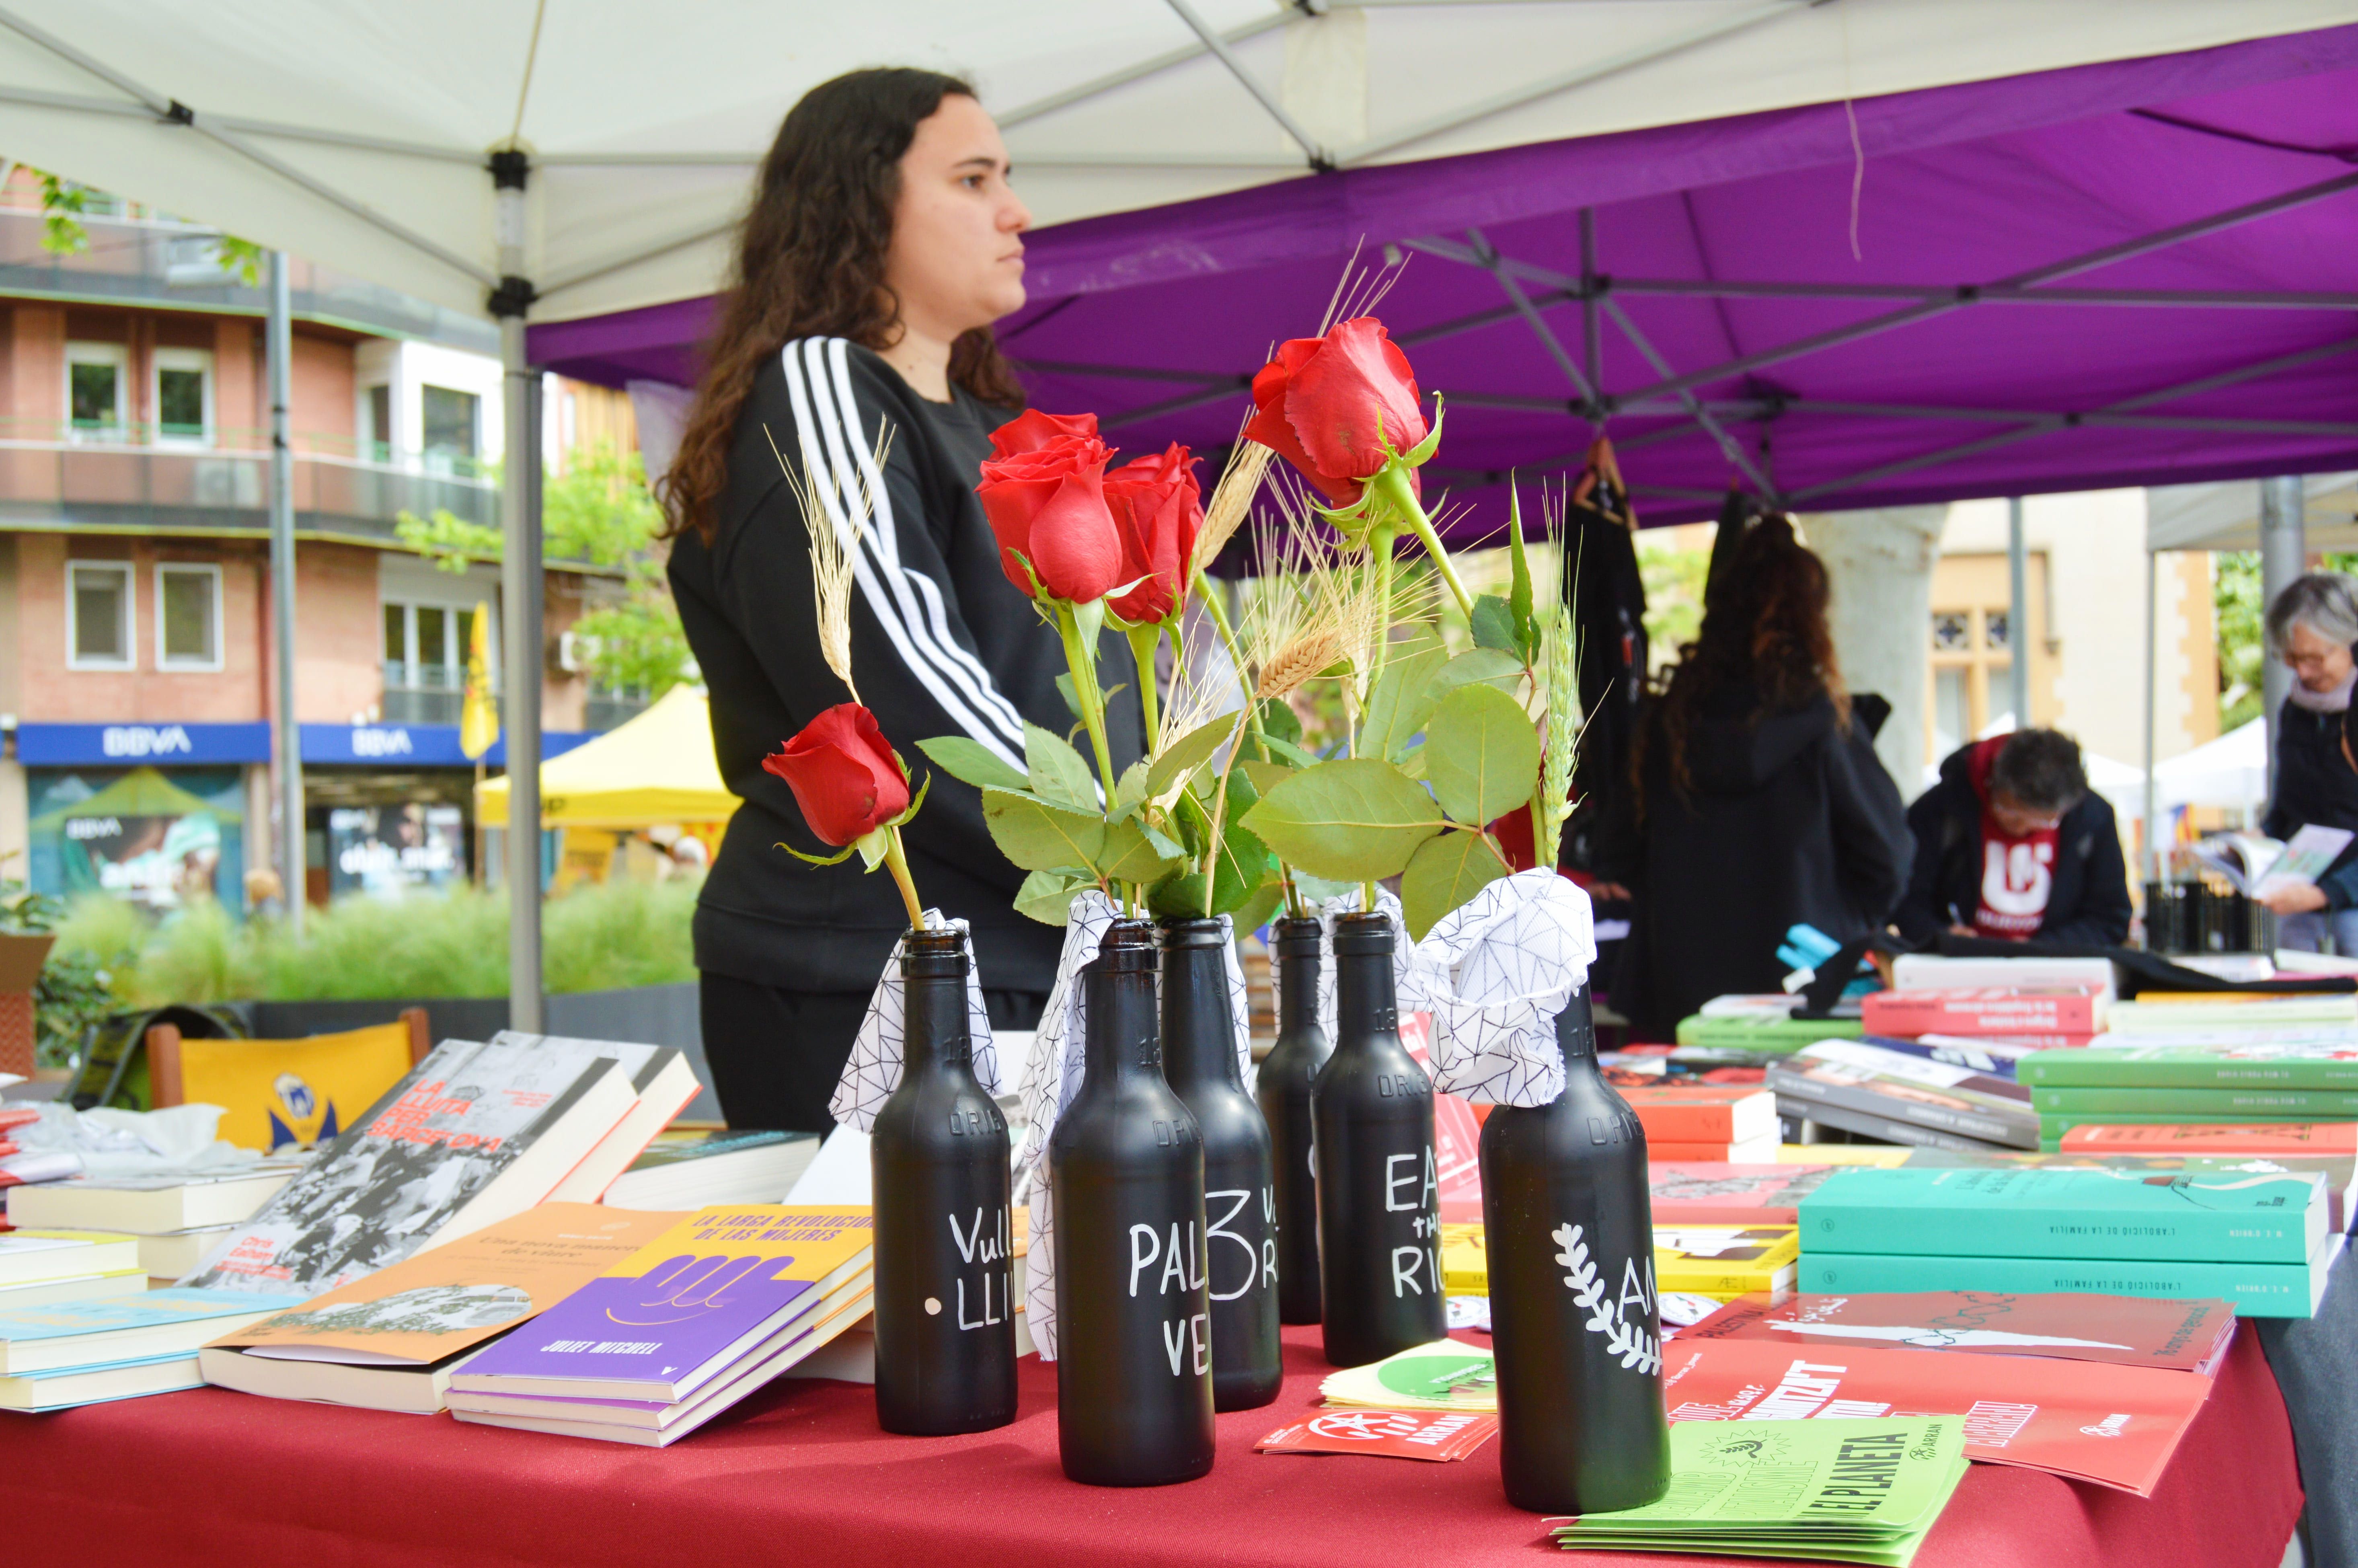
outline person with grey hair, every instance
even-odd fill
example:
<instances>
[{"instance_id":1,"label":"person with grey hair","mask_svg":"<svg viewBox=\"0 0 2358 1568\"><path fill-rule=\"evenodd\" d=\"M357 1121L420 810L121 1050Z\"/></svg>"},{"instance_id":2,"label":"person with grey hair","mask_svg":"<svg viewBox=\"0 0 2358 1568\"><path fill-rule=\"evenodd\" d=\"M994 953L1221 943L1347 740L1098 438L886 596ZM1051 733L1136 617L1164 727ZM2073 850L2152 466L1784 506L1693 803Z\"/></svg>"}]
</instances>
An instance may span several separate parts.
<instances>
[{"instance_id":1,"label":"person with grey hair","mask_svg":"<svg viewBox=\"0 0 2358 1568\"><path fill-rule=\"evenodd\" d=\"M2296 677L2277 722L2275 793L2261 827L2271 838L2287 838L2311 825L2358 831L2358 750L2350 732L2353 690L2358 687L2358 662L2353 662L2353 644L2358 643L2358 580L2338 571L2308 572L2287 587L2267 609L2265 624L2268 652L2287 664ZM2328 934L2340 955L2358 956L2358 839L2317 882L2278 890L2260 901L2280 917L2278 946L2299 950L2322 950Z\"/></svg>"}]
</instances>

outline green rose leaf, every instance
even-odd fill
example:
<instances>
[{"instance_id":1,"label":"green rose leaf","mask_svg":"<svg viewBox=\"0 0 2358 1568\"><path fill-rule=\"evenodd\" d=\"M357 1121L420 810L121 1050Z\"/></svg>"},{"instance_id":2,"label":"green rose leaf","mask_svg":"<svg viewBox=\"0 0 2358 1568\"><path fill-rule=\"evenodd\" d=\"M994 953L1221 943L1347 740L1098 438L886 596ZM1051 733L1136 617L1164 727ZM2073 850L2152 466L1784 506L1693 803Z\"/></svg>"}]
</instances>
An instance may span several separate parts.
<instances>
[{"instance_id":1,"label":"green rose leaf","mask_svg":"<svg viewBox=\"0 0 2358 1568\"><path fill-rule=\"evenodd\" d=\"M1535 729L1517 700L1489 686L1462 686L1439 702L1427 727L1426 772L1435 797L1454 820L1478 827L1528 801L1536 784L1541 743Z\"/></svg>"},{"instance_id":2,"label":"green rose leaf","mask_svg":"<svg viewBox=\"0 0 2358 1568\"><path fill-rule=\"evenodd\" d=\"M1263 738L1271 759L1296 768L1314 765L1322 759L1295 744L1271 737Z\"/></svg>"},{"instance_id":3,"label":"green rose leaf","mask_svg":"<svg viewBox=\"0 0 2358 1568\"><path fill-rule=\"evenodd\" d=\"M1078 752L1062 738L1029 722L1024 725L1026 765L1031 790L1044 800L1073 806L1094 814L1102 810L1095 779Z\"/></svg>"},{"instance_id":4,"label":"green rose leaf","mask_svg":"<svg viewBox=\"0 0 2358 1568\"><path fill-rule=\"evenodd\" d=\"M1400 881L1403 913L1412 938L1421 941L1441 917L1462 906L1487 883L1509 874L1483 833L1448 832L1424 842L1412 858Z\"/></svg>"},{"instance_id":5,"label":"green rose leaf","mask_svg":"<svg viewBox=\"0 0 2358 1568\"><path fill-rule=\"evenodd\" d=\"M1153 760L1146 779L1146 795L1159 796L1179 780L1212 758L1221 743L1237 728L1235 719L1224 716L1204 724L1183 736Z\"/></svg>"},{"instance_id":6,"label":"green rose leaf","mask_svg":"<svg viewBox=\"0 0 2358 1568\"><path fill-rule=\"evenodd\" d=\"M1052 926L1063 926L1068 923L1070 901L1080 890L1095 885L1091 881L1061 872L1035 871L1029 873L1016 893L1013 907L1021 914Z\"/></svg>"},{"instance_id":7,"label":"green rose leaf","mask_svg":"<svg viewBox=\"0 0 2358 1568\"><path fill-rule=\"evenodd\" d=\"M1370 692L1366 718L1357 733L1356 750L1362 758L1395 760L1423 727L1433 705L1433 676L1449 661L1445 648L1436 643L1424 644L1411 651L1392 653Z\"/></svg>"},{"instance_id":8,"label":"green rose leaf","mask_svg":"<svg viewBox=\"0 0 2358 1568\"><path fill-rule=\"evenodd\" d=\"M1292 764L1281 762L1261 762L1247 757L1239 762L1239 771L1250 779L1259 793L1264 795L1279 783L1298 770Z\"/></svg>"},{"instance_id":9,"label":"green rose leaf","mask_svg":"<svg viewBox=\"0 0 2358 1568\"><path fill-rule=\"evenodd\" d=\"M1384 878L1402 871L1418 846L1444 827L1432 797L1391 763L1370 757L1325 762L1301 771L1278 783L1244 817L1244 824L1283 860L1317 876L1349 881Z\"/></svg>"},{"instance_id":10,"label":"green rose leaf","mask_svg":"<svg viewBox=\"0 0 2358 1568\"><path fill-rule=\"evenodd\" d=\"M1297 745L1303 733L1299 717L1283 698L1262 699L1259 706L1259 712L1261 733L1266 737Z\"/></svg>"},{"instance_id":11,"label":"green rose leaf","mask_svg":"<svg viewBox=\"0 0 2358 1568\"><path fill-rule=\"evenodd\" d=\"M1470 617L1470 627L1476 648L1494 650L1520 656L1520 640L1512 610L1507 600L1499 596L1487 594L1476 598Z\"/></svg>"},{"instance_id":12,"label":"green rose leaf","mask_svg":"<svg viewBox=\"0 0 2358 1568\"><path fill-rule=\"evenodd\" d=\"M1022 792L1030 789L1030 781L1024 773L1018 771L979 743L967 737L950 736L919 741L916 745L928 758L952 776L975 786Z\"/></svg>"},{"instance_id":13,"label":"green rose leaf","mask_svg":"<svg viewBox=\"0 0 2358 1568\"><path fill-rule=\"evenodd\" d=\"M1181 845L1134 817L1109 827L1105 833L1103 846L1094 863L1109 880L1135 882L1153 882L1174 866L1184 862L1184 852Z\"/></svg>"},{"instance_id":14,"label":"green rose leaf","mask_svg":"<svg viewBox=\"0 0 2358 1568\"><path fill-rule=\"evenodd\" d=\"M1142 759L1127 768L1117 782L1114 807L1109 817L1109 825L1121 822L1140 809L1148 795L1148 763Z\"/></svg>"},{"instance_id":15,"label":"green rose leaf","mask_svg":"<svg viewBox=\"0 0 2358 1568\"><path fill-rule=\"evenodd\" d=\"M1107 836L1106 821L1093 811L1076 811L1028 795L988 787L983 792L984 815L992 838L1012 863L1028 871L1067 871L1078 867L1094 867L1101 857Z\"/></svg>"},{"instance_id":16,"label":"green rose leaf","mask_svg":"<svg viewBox=\"0 0 2358 1568\"><path fill-rule=\"evenodd\" d=\"M1258 929L1268 922L1283 902L1283 886L1271 880L1254 892L1244 903L1232 913L1234 928L1238 934Z\"/></svg>"},{"instance_id":17,"label":"green rose leaf","mask_svg":"<svg viewBox=\"0 0 2358 1568\"><path fill-rule=\"evenodd\" d=\"M1433 678L1433 691L1436 701L1462 685L1480 684L1495 687L1511 696L1523 673L1523 664L1509 653L1495 649L1478 647L1448 661Z\"/></svg>"}]
</instances>

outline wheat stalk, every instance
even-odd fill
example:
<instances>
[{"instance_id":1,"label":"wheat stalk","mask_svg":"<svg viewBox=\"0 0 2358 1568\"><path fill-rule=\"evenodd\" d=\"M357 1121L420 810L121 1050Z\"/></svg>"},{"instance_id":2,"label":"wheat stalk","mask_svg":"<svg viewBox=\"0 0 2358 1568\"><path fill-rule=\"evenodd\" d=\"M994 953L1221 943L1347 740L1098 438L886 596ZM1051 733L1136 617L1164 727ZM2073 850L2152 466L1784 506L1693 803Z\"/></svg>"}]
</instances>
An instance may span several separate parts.
<instances>
[{"instance_id":1,"label":"wheat stalk","mask_svg":"<svg viewBox=\"0 0 2358 1568\"><path fill-rule=\"evenodd\" d=\"M1190 579L1214 560L1245 522L1274 454L1271 449L1239 436L1206 510L1205 519L1196 537L1189 568Z\"/></svg>"},{"instance_id":2,"label":"wheat stalk","mask_svg":"<svg viewBox=\"0 0 2358 1568\"><path fill-rule=\"evenodd\" d=\"M871 474L882 474L892 439L889 424L881 423L871 463L860 470L856 493L835 492L849 504L839 524L828 505L829 492L816 475L825 465L804 438L800 471L786 460L765 423L763 429L809 536L817 635L823 658L858 703L860 699L853 678L850 643L850 603L857 548L866 536L877 498Z\"/></svg>"}]
</instances>

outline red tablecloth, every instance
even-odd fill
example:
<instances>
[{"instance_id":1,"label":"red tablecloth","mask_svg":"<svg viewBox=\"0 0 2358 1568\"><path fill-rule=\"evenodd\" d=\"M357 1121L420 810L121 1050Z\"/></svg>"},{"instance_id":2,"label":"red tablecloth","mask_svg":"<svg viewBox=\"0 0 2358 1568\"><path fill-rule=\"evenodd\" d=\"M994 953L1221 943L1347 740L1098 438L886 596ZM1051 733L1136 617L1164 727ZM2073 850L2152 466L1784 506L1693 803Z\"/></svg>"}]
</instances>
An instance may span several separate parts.
<instances>
[{"instance_id":1,"label":"red tablecloth","mask_svg":"<svg viewBox=\"0 0 2358 1568\"><path fill-rule=\"evenodd\" d=\"M1026 1359L1020 1419L1010 1428L956 1440L892 1438L875 1429L870 1389L828 1381L779 1382L702 1433L664 1451L260 1398L211 1389L0 1421L0 1560L11 1564L229 1563L244 1568L506 1568L546 1563L924 1565L1315 1568L1317 1564L1530 1564L1554 1549L1536 1519L1501 1500L1494 1445L1460 1463L1254 1454L1252 1443L1316 1400L1315 1330L1287 1330L1287 1387L1272 1407L1221 1417L1218 1465L1200 1482L1141 1491L1070 1485L1057 1468L1053 1369ZM2145 1500L2022 1469L1975 1464L1917 1560L1919 1568L2275 1568L2301 1504L2288 1422L2271 1374L2247 1325L2155 1498ZM1639 1565L1728 1560L1585 1555L1585 1563Z\"/></svg>"}]
</instances>

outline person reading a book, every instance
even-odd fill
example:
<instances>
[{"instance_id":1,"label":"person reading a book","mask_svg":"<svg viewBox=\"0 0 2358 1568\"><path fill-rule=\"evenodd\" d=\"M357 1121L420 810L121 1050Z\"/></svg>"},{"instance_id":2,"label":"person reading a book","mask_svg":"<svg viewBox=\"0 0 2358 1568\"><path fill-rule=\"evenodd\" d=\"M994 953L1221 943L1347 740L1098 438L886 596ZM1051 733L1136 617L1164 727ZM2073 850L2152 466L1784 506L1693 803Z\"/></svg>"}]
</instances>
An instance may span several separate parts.
<instances>
[{"instance_id":1,"label":"person reading a book","mask_svg":"<svg viewBox=\"0 0 2358 1568\"><path fill-rule=\"evenodd\" d=\"M2358 642L2358 579L2338 571L2308 572L2288 586L2267 609L2264 626L2267 648L2296 677L2277 717L2275 790L2261 828L2271 838L2288 839L2307 826L2358 830L2358 764L2349 731L2353 685L2358 687L2358 663L2353 663L2353 643ZM2278 946L2319 952L2330 933L2339 955L2358 955L2358 842L2353 842L2316 881L2277 887L2258 900L2280 917Z\"/></svg>"},{"instance_id":2,"label":"person reading a book","mask_svg":"<svg viewBox=\"0 0 2358 1568\"><path fill-rule=\"evenodd\" d=\"M782 849L825 856L783 778L764 772L761 761L849 693L822 657L803 496L832 511L838 538L868 507L868 526L851 552L850 655L864 705L931 794L902 832L915 888L948 917L967 919L994 1025L1032 1028L1052 983L1063 934L1012 909L1022 878L986 830L979 790L926 766L917 741L962 736L1021 767L1027 720L1062 735L1072 723L1055 680L1066 666L1059 637L1009 580L975 491L993 432L1020 410L1023 394L993 339L992 322L1025 305L1022 234L1029 223L999 131L966 81L929 70L858 70L813 89L788 113L756 178L699 386L674 463L660 483L673 546L667 571L687 639L708 688L716 755L731 790L742 798L700 892L694 929L705 1049L724 1112L734 1126L826 1131L828 1100L882 968L908 918L892 880L852 861L815 870ZM1141 753L1137 703L1109 704L1117 767Z\"/></svg>"},{"instance_id":3,"label":"person reading a book","mask_svg":"<svg viewBox=\"0 0 2358 1568\"><path fill-rule=\"evenodd\" d=\"M2051 729L2030 729L1969 743L1942 761L1938 782L1911 806L1907 816L1919 849L1915 867L1896 919L1902 935L1920 946L1946 933L1991 939L2112 946L2125 941L2132 919L2125 865L2113 808L2089 788L2078 743Z\"/></svg>"},{"instance_id":4,"label":"person reading a book","mask_svg":"<svg viewBox=\"0 0 2358 1568\"><path fill-rule=\"evenodd\" d=\"M1629 788L1607 805L1600 831L1598 872L1633 893L1632 931L1610 994L1640 1041L1671 1041L1679 1022L1723 992L1776 992L1788 968L1776 955L1793 925L1807 923L1840 943L1881 932L1906 881L1911 849L1900 798L1843 685L1827 622L1829 582L1824 565L1797 540L1790 517L1770 515L1745 532L1707 603L1702 625L1639 725Z\"/></svg>"}]
</instances>

